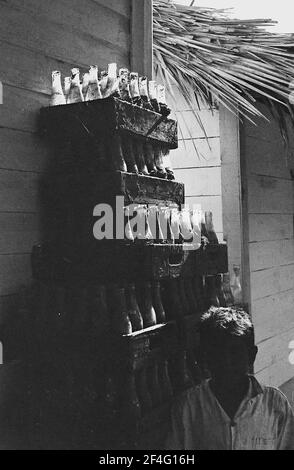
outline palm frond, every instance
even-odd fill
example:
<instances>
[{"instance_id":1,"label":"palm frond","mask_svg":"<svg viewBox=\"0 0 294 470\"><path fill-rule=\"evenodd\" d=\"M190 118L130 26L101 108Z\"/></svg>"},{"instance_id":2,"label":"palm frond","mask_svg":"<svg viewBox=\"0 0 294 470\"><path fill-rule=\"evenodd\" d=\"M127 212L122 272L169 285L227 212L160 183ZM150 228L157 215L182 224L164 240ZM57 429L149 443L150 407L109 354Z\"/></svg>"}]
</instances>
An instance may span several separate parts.
<instances>
[{"instance_id":1,"label":"palm frond","mask_svg":"<svg viewBox=\"0 0 294 470\"><path fill-rule=\"evenodd\" d=\"M155 71L163 78L170 89L172 83L176 83L186 100L194 106L198 99L208 102L212 107L215 101L221 102L231 111L251 119L262 115L256 106L256 99L261 98L272 103L270 107L283 105L288 108L289 83L294 80L294 34L276 34L268 31L264 28L277 23L270 19L261 19L243 20L229 18L226 10L192 6L177 5L170 0L154 0L154 22L153 26Z\"/></svg>"}]
</instances>

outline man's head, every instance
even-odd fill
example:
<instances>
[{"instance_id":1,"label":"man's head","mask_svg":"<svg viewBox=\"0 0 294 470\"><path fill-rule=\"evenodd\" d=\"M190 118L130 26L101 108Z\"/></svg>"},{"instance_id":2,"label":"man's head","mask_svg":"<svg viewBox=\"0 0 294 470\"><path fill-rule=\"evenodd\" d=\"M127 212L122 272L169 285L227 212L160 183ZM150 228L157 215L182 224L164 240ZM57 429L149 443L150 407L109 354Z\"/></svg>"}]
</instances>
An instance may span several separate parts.
<instances>
[{"instance_id":1,"label":"man's head","mask_svg":"<svg viewBox=\"0 0 294 470\"><path fill-rule=\"evenodd\" d=\"M243 309L236 307L218 308L220 307L212 307L201 317L200 330L200 338L201 348L206 367L208 368L213 378L220 380L238 381L248 373L253 365L257 353L257 349L254 343L254 331L252 323L249 316Z\"/></svg>"}]
</instances>

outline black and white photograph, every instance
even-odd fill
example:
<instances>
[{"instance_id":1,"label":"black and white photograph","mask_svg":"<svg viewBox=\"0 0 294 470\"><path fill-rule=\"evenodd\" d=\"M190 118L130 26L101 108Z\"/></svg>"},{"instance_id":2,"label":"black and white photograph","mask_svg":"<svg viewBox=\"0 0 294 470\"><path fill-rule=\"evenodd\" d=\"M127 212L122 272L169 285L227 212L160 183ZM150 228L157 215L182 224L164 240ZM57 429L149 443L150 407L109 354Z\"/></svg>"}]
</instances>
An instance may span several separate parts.
<instances>
[{"instance_id":1,"label":"black and white photograph","mask_svg":"<svg viewBox=\"0 0 294 470\"><path fill-rule=\"evenodd\" d=\"M249 450L294 450L294 8L293 1L237 0L0 0L0 450L27 451L90 451L95 465L135 468L141 465L200 465L202 451Z\"/></svg>"}]
</instances>

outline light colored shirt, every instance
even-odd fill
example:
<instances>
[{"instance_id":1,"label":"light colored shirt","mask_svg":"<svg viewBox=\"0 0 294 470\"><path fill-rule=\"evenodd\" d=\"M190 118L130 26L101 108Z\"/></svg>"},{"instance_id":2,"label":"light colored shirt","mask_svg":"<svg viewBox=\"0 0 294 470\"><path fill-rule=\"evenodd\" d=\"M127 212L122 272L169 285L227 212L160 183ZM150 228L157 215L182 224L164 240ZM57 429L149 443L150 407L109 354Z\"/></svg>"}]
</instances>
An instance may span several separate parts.
<instances>
[{"instance_id":1,"label":"light colored shirt","mask_svg":"<svg viewBox=\"0 0 294 470\"><path fill-rule=\"evenodd\" d=\"M279 390L272 387L261 386L253 376L249 376L249 388L236 413L233 420L226 414L209 386L209 379L199 385L184 392L178 399L172 409L171 416L171 427L165 448L173 450L201 450L205 449L214 450L282 450L289 449L294 450L294 417L293 412L287 399Z\"/></svg>"}]
</instances>

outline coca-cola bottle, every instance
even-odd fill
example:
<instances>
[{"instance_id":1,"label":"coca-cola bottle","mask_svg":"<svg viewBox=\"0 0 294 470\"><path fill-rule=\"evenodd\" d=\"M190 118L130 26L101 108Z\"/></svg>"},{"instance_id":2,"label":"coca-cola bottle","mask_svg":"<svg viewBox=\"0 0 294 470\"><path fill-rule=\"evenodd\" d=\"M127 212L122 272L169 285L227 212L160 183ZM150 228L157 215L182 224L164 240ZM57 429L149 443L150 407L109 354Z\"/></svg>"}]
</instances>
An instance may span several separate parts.
<instances>
[{"instance_id":1,"label":"coca-cola bottle","mask_svg":"<svg viewBox=\"0 0 294 470\"><path fill-rule=\"evenodd\" d=\"M138 331L143 329L143 319L137 302L135 285L131 284L126 290L127 298L127 307L128 315L130 319L132 327L132 331Z\"/></svg>"},{"instance_id":2,"label":"coca-cola bottle","mask_svg":"<svg viewBox=\"0 0 294 470\"><path fill-rule=\"evenodd\" d=\"M150 102L148 90L148 81L146 76L144 76L139 78L139 90L142 103L142 105L144 108L149 110L153 110L153 108Z\"/></svg>"},{"instance_id":3,"label":"coca-cola bottle","mask_svg":"<svg viewBox=\"0 0 294 470\"><path fill-rule=\"evenodd\" d=\"M125 217L126 221L125 226L125 235L128 240L132 242L134 242L134 235L131 227L130 220L130 210L129 206L126 206L124 209Z\"/></svg>"},{"instance_id":4,"label":"coca-cola bottle","mask_svg":"<svg viewBox=\"0 0 294 470\"><path fill-rule=\"evenodd\" d=\"M234 264L233 269L233 274L231 282L231 288L233 295L235 304L242 304L242 291L240 277L241 277L240 272L240 266Z\"/></svg>"},{"instance_id":5,"label":"coca-cola bottle","mask_svg":"<svg viewBox=\"0 0 294 470\"><path fill-rule=\"evenodd\" d=\"M64 93L67 104L68 102L68 98L71 86L71 79L72 81L71 77L65 77L64 80Z\"/></svg>"},{"instance_id":6,"label":"coca-cola bottle","mask_svg":"<svg viewBox=\"0 0 294 470\"><path fill-rule=\"evenodd\" d=\"M100 85L101 93L103 98L106 98L113 95L115 96L119 96L119 80L117 76L117 64L115 63L112 63L108 64L108 68L107 73L104 72L103 77L101 72L101 80Z\"/></svg>"},{"instance_id":7,"label":"coca-cola bottle","mask_svg":"<svg viewBox=\"0 0 294 470\"><path fill-rule=\"evenodd\" d=\"M171 210L170 224L172 236L173 240L178 243L182 240L181 234L180 217L180 213L178 209L179 208L173 207Z\"/></svg>"},{"instance_id":8,"label":"coca-cola bottle","mask_svg":"<svg viewBox=\"0 0 294 470\"><path fill-rule=\"evenodd\" d=\"M123 134L121 137L122 144L122 148L123 156L127 166L127 171L131 173L135 173L137 174L139 173L135 158L133 144L131 136L127 134Z\"/></svg>"},{"instance_id":9,"label":"coca-cola bottle","mask_svg":"<svg viewBox=\"0 0 294 470\"><path fill-rule=\"evenodd\" d=\"M157 87L156 82L152 80L148 82L148 88L149 96L152 107L155 112L160 113L160 107L157 98Z\"/></svg>"},{"instance_id":10,"label":"coca-cola bottle","mask_svg":"<svg viewBox=\"0 0 294 470\"><path fill-rule=\"evenodd\" d=\"M218 239L214 229L213 220L213 215L211 211L206 211L205 214L205 223L206 227L207 237L210 243L215 244L219 244Z\"/></svg>"},{"instance_id":11,"label":"coca-cola bottle","mask_svg":"<svg viewBox=\"0 0 294 470\"><path fill-rule=\"evenodd\" d=\"M133 140L133 148L137 165L138 170L140 174L148 176L149 174L145 160L144 153L143 141L139 138Z\"/></svg>"},{"instance_id":12,"label":"coca-cola bottle","mask_svg":"<svg viewBox=\"0 0 294 470\"><path fill-rule=\"evenodd\" d=\"M66 104L66 99L62 88L61 81L61 75L60 71L53 71L52 74L52 88L50 102L50 106L62 105Z\"/></svg>"},{"instance_id":13,"label":"coca-cola bottle","mask_svg":"<svg viewBox=\"0 0 294 470\"><path fill-rule=\"evenodd\" d=\"M137 392L141 409L142 410L142 414L144 414L148 412L152 409L152 401L147 380L147 372L146 367L144 367L138 371L136 379L137 385Z\"/></svg>"},{"instance_id":14,"label":"coca-cola bottle","mask_svg":"<svg viewBox=\"0 0 294 470\"><path fill-rule=\"evenodd\" d=\"M132 327L130 319L127 312L126 300L125 293L125 289L115 286L112 290L111 294L113 302L113 306L111 318L111 325L113 330L117 333L121 335L126 335L132 333Z\"/></svg>"},{"instance_id":15,"label":"coca-cola bottle","mask_svg":"<svg viewBox=\"0 0 294 470\"><path fill-rule=\"evenodd\" d=\"M193 243L196 249L200 248L201 244L201 222L202 214L200 209L195 207L194 207L190 215L191 215L191 221L193 236Z\"/></svg>"},{"instance_id":16,"label":"coca-cola bottle","mask_svg":"<svg viewBox=\"0 0 294 470\"><path fill-rule=\"evenodd\" d=\"M193 241L193 231L191 222L190 211L187 207L182 207L180 214L180 221L181 235L184 241L189 242Z\"/></svg>"},{"instance_id":17,"label":"coca-cola bottle","mask_svg":"<svg viewBox=\"0 0 294 470\"><path fill-rule=\"evenodd\" d=\"M96 65L92 65L91 67L90 65L89 75L89 79L88 86L85 98L86 101L90 101L98 99L101 99L102 97L98 80L98 68Z\"/></svg>"},{"instance_id":18,"label":"coca-cola bottle","mask_svg":"<svg viewBox=\"0 0 294 470\"><path fill-rule=\"evenodd\" d=\"M113 170L125 172L127 171L127 166L125 161L124 158L122 147L122 143L120 134L118 132L114 132L111 136L107 136L107 146L109 158L111 159Z\"/></svg>"},{"instance_id":19,"label":"coca-cola bottle","mask_svg":"<svg viewBox=\"0 0 294 470\"><path fill-rule=\"evenodd\" d=\"M130 74L130 82L129 84L131 97L132 99L132 103L135 105L140 106L142 105L142 101L140 96L139 87L139 82L138 73L132 72Z\"/></svg>"},{"instance_id":20,"label":"coca-cola bottle","mask_svg":"<svg viewBox=\"0 0 294 470\"><path fill-rule=\"evenodd\" d=\"M161 148L163 163L167 175L167 179L169 180L173 180L175 179L174 172L172 168L172 166L170 156L170 150L167 145L162 144Z\"/></svg>"},{"instance_id":21,"label":"coca-cola bottle","mask_svg":"<svg viewBox=\"0 0 294 470\"><path fill-rule=\"evenodd\" d=\"M86 101L86 97L89 85L90 74L87 72L82 75L82 93L85 101Z\"/></svg>"},{"instance_id":22,"label":"coca-cola bottle","mask_svg":"<svg viewBox=\"0 0 294 470\"><path fill-rule=\"evenodd\" d=\"M155 310L152 303L152 298L151 283L149 282L144 282L142 287L141 285L141 297L140 301L141 305L141 312L143 319L144 328L150 327L156 325L157 321Z\"/></svg>"},{"instance_id":23,"label":"coca-cola bottle","mask_svg":"<svg viewBox=\"0 0 294 470\"><path fill-rule=\"evenodd\" d=\"M151 176L157 176L157 169L155 165L154 155L153 151L153 147L151 143L147 141L144 146L144 154L145 160L150 177Z\"/></svg>"},{"instance_id":24,"label":"coca-cola bottle","mask_svg":"<svg viewBox=\"0 0 294 470\"><path fill-rule=\"evenodd\" d=\"M166 102L166 94L165 92L166 90L164 85L158 85L157 88L157 100L159 104L160 108L160 113L165 117L169 115L171 111Z\"/></svg>"},{"instance_id":25,"label":"coca-cola bottle","mask_svg":"<svg viewBox=\"0 0 294 470\"><path fill-rule=\"evenodd\" d=\"M119 71L119 90L120 98L124 101L131 102L131 98L128 79L129 73L128 69L122 67Z\"/></svg>"},{"instance_id":26,"label":"coca-cola bottle","mask_svg":"<svg viewBox=\"0 0 294 470\"><path fill-rule=\"evenodd\" d=\"M155 311L156 315L157 323L165 323L166 321L166 317L161 297L161 288L160 283L161 282L157 281L153 283L153 304Z\"/></svg>"},{"instance_id":27,"label":"coca-cola bottle","mask_svg":"<svg viewBox=\"0 0 294 470\"><path fill-rule=\"evenodd\" d=\"M67 100L67 103L70 104L76 103L84 101L84 98L82 92L82 88L80 82L80 72L78 68L74 68L70 71L72 72L71 80L71 84Z\"/></svg>"},{"instance_id":28,"label":"coca-cola bottle","mask_svg":"<svg viewBox=\"0 0 294 470\"><path fill-rule=\"evenodd\" d=\"M155 164L157 169L157 173L156 176L160 178L166 179L167 177L167 175L164 164L163 159L162 149L160 145L159 144L155 144L153 145L153 149Z\"/></svg>"}]
</instances>

